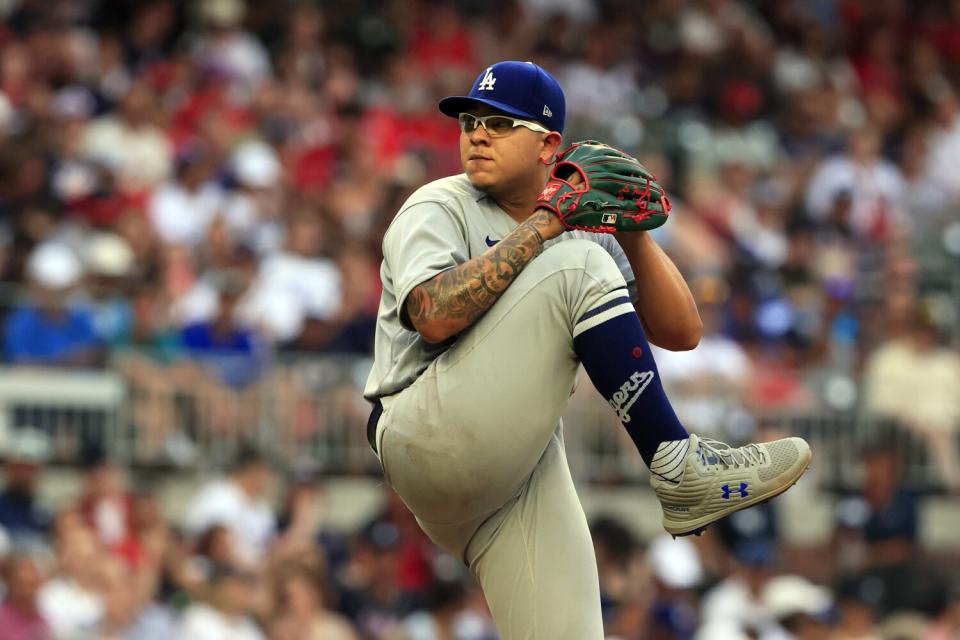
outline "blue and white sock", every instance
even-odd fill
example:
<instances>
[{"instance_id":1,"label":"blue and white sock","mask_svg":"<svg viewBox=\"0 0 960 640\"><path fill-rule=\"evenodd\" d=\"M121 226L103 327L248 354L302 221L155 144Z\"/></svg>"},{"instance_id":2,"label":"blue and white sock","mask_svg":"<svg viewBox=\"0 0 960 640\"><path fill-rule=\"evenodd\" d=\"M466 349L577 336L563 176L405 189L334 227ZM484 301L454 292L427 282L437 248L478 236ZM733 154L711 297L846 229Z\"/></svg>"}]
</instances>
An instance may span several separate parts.
<instances>
[{"instance_id":1,"label":"blue and white sock","mask_svg":"<svg viewBox=\"0 0 960 640\"><path fill-rule=\"evenodd\" d=\"M683 469L682 461L686 454L688 434L677 417L662 386L656 364L639 318L625 288L606 294L577 321L573 331L574 349L594 385L615 411L651 471L668 480L678 482Z\"/></svg>"},{"instance_id":2,"label":"blue and white sock","mask_svg":"<svg viewBox=\"0 0 960 640\"><path fill-rule=\"evenodd\" d=\"M685 438L681 440L676 440L660 443L650 466L650 471L668 482L678 483L682 479L686 458L689 451L689 439Z\"/></svg>"}]
</instances>

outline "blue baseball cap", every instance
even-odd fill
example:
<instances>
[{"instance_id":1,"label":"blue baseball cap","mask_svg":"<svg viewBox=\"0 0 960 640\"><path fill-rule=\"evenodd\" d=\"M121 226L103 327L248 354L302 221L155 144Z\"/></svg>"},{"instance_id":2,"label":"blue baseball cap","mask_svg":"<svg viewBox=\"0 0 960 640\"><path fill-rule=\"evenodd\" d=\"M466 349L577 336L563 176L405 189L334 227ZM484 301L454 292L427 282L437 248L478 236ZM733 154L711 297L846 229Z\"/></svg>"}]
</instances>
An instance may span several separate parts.
<instances>
[{"instance_id":1,"label":"blue baseball cap","mask_svg":"<svg viewBox=\"0 0 960 640\"><path fill-rule=\"evenodd\" d=\"M438 106L443 114L455 118L479 103L485 104L511 115L521 118L539 122L552 131L563 132L565 117L565 100L563 92L557 80L543 68L531 62L503 61L486 68L477 78L467 96L452 96L442 99Z\"/></svg>"}]
</instances>

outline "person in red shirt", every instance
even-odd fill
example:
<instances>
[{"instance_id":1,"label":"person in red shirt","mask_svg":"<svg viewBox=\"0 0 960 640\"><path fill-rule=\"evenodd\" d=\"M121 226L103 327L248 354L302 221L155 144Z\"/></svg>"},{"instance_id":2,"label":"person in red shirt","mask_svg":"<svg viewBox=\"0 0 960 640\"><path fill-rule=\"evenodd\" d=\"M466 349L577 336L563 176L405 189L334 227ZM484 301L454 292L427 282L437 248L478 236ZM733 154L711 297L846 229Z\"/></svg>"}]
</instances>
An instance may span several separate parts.
<instances>
[{"instance_id":1,"label":"person in red shirt","mask_svg":"<svg viewBox=\"0 0 960 640\"><path fill-rule=\"evenodd\" d=\"M85 520L105 547L123 558L132 566L137 566L146 560L145 551L137 537L133 525L134 495L127 489L125 477L121 469L96 452L95 457L89 461L90 466L84 492L79 502L78 507Z\"/></svg>"}]
</instances>

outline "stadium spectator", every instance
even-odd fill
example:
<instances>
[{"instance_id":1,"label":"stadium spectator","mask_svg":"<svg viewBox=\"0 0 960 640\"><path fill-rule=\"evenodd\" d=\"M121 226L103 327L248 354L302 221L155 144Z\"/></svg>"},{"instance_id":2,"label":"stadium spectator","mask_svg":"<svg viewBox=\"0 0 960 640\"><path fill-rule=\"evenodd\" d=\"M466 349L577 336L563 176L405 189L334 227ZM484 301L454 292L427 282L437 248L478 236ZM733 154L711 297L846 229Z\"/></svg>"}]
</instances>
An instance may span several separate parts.
<instances>
[{"instance_id":1,"label":"stadium spectator","mask_svg":"<svg viewBox=\"0 0 960 640\"><path fill-rule=\"evenodd\" d=\"M57 640L64 640L93 633L102 620L105 608L103 593L103 579L100 547L95 535L75 513L68 512L60 514L55 539L57 571L41 588L38 594L38 606L44 618L51 627Z\"/></svg>"},{"instance_id":2,"label":"stadium spectator","mask_svg":"<svg viewBox=\"0 0 960 640\"><path fill-rule=\"evenodd\" d=\"M305 324L311 320L321 325L313 328L314 333L321 333L313 339L321 345L332 337L339 323L343 293L340 273L335 263L323 256L324 244L330 242L325 236L325 225L316 211L304 210L288 217L288 234L284 250L268 256L261 262L257 275L239 309L240 314L244 321L259 329L268 340L281 343L297 339L305 329Z\"/></svg>"},{"instance_id":3,"label":"stadium spectator","mask_svg":"<svg viewBox=\"0 0 960 640\"><path fill-rule=\"evenodd\" d=\"M183 640L264 640L265 637L252 617L254 609L254 591L255 579L252 575L231 567L217 567L210 577L210 593L207 601L191 604L184 613L176 635Z\"/></svg>"},{"instance_id":4,"label":"stadium spectator","mask_svg":"<svg viewBox=\"0 0 960 640\"><path fill-rule=\"evenodd\" d=\"M105 549L122 557L130 564L135 566L144 562L144 551L140 545L134 530L134 518L135 498L127 489L124 471L97 452L92 454L86 485L77 506L85 521Z\"/></svg>"},{"instance_id":5,"label":"stadium spectator","mask_svg":"<svg viewBox=\"0 0 960 640\"><path fill-rule=\"evenodd\" d=\"M102 567L103 579L104 615L98 626L97 637L106 640L166 640L175 636L176 626L172 612L165 606L151 603L151 594L155 587L153 576L137 573L127 564L116 558L107 558Z\"/></svg>"},{"instance_id":6,"label":"stadium spectator","mask_svg":"<svg viewBox=\"0 0 960 640\"><path fill-rule=\"evenodd\" d=\"M371 355L372 338L375 326L381 287L378 273L372 266L371 253L365 246L355 243L350 243L340 248L336 257L336 265L339 270L340 289L342 296L339 312L333 321L324 315L309 313L303 318L303 327L295 338L278 346L287 353L315 357L317 353L343 353L363 355Z\"/></svg>"},{"instance_id":7,"label":"stadium spectator","mask_svg":"<svg viewBox=\"0 0 960 640\"><path fill-rule=\"evenodd\" d=\"M763 604L776 622L783 635L798 640L830 640L834 637L829 620L833 604L832 597L828 589L812 583L803 577L792 575L782 575L773 579L763 592Z\"/></svg>"},{"instance_id":8,"label":"stadium spectator","mask_svg":"<svg viewBox=\"0 0 960 640\"><path fill-rule=\"evenodd\" d=\"M722 332L721 322L722 306L729 294L726 284L715 278L704 277L693 282L693 290L698 302L703 329L703 334L696 349L682 352L671 352L655 348L658 366L665 385L672 392L683 398L676 406L679 415L684 422L703 432L715 434L719 437L734 436L742 439L746 434L736 432L742 425L744 416L743 397L749 387L751 372L750 358L741 345Z\"/></svg>"},{"instance_id":9,"label":"stadium spectator","mask_svg":"<svg viewBox=\"0 0 960 640\"><path fill-rule=\"evenodd\" d=\"M689 540L671 539L666 536L658 536L651 541L647 555L653 580L653 591L649 596L648 626L651 637L692 638L696 630L698 621L696 591L704 581L705 572L701 558L702 552Z\"/></svg>"},{"instance_id":10,"label":"stadium spectator","mask_svg":"<svg viewBox=\"0 0 960 640\"><path fill-rule=\"evenodd\" d=\"M183 451L177 449L177 443L182 440L182 432L178 427L174 402L177 394L188 389L192 372L185 362L180 332L174 325L169 297L154 284L149 282L136 287L131 294L131 325L126 340L114 345L111 356L113 364L130 386L132 419L137 431L141 455L148 460L156 460L163 452L175 460L182 458Z\"/></svg>"},{"instance_id":11,"label":"stadium spectator","mask_svg":"<svg viewBox=\"0 0 960 640\"><path fill-rule=\"evenodd\" d=\"M847 579L838 588L839 619L834 631L834 635L837 640L880 640L881 636L877 624L876 616L867 599L867 595L862 590L862 582Z\"/></svg>"},{"instance_id":12,"label":"stadium spectator","mask_svg":"<svg viewBox=\"0 0 960 640\"><path fill-rule=\"evenodd\" d=\"M90 123L84 131L83 146L85 156L92 161L107 168L116 178L118 188L122 193L135 195L154 187L171 174L173 162L173 147L167 135L157 124L157 97L151 86L144 80L136 80L130 86L121 100L117 114L105 114Z\"/></svg>"},{"instance_id":13,"label":"stadium spectator","mask_svg":"<svg viewBox=\"0 0 960 640\"><path fill-rule=\"evenodd\" d=\"M417 608L417 593L403 588L399 576L400 534L397 527L389 522L379 521L367 527L355 540L348 564L344 567L339 576L342 597L340 608L354 622L362 634L373 637L381 637L399 633L406 616Z\"/></svg>"},{"instance_id":14,"label":"stadium spectator","mask_svg":"<svg viewBox=\"0 0 960 640\"><path fill-rule=\"evenodd\" d=\"M403 627L404 637L409 640L442 640L446 638L454 638L458 640L493 640L497 637L489 622L471 608L469 593L464 584L458 581L438 580L428 592L426 610L413 613L404 620Z\"/></svg>"},{"instance_id":15,"label":"stadium spectator","mask_svg":"<svg viewBox=\"0 0 960 640\"><path fill-rule=\"evenodd\" d=\"M945 212L949 210L949 196L943 188L928 172L928 157L935 142L929 135L924 125L918 124L905 131L899 161L904 174L906 191L905 198L915 232L920 237L938 234L939 228L943 226Z\"/></svg>"},{"instance_id":16,"label":"stadium spectator","mask_svg":"<svg viewBox=\"0 0 960 640\"><path fill-rule=\"evenodd\" d=\"M242 272L226 271L214 274L214 284L217 294L215 316L208 321L189 324L182 329L181 338L186 354L193 359L219 383L236 388L243 388L257 377L259 370L254 334L242 326L237 317L237 307L243 294L248 288L248 281Z\"/></svg>"},{"instance_id":17,"label":"stadium spectator","mask_svg":"<svg viewBox=\"0 0 960 640\"><path fill-rule=\"evenodd\" d=\"M97 107L95 96L83 86L71 85L59 90L51 102L49 111L58 134L54 142L56 154L51 170L51 190L58 201L84 218L92 220L95 216L86 217L95 210L97 204L103 202L102 196L112 195L110 188L111 174L86 157L83 152L83 135Z\"/></svg>"},{"instance_id":18,"label":"stadium spectator","mask_svg":"<svg viewBox=\"0 0 960 640\"><path fill-rule=\"evenodd\" d=\"M956 585L948 582L944 591L942 601L932 609L930 622L925 631L925 640L945 640L960 633L960 600L956 591Z\"/></svg>"},{"instance_id":19,"label":"stadium spectator","mask_svg":"<svg viewBox=\"0 0 960 640\"><path fill-rule=\"evenodd\" d=\"M283 210L285 193L282 189L283 168L275 149L270 145L258 140L250 140L239 145L232 153L228 161L229 169L236 184L223 205L222 218L233 241L261 255L268 255L280 249L284 236L290 229Z\"/></svg>"},{"instance_id":20,"label":"stadium spectator","mask_svg":"<svg viewBox=\"0 0 960 640\"><path fill-rule=\"evenodd\" d=\"M955 88L941 76L931 81L928 88L934 111L934 118L928 134L925 163L923 167L925 175L933 186L943 193L947 202L955 207L960 200L960 189L955 176L949 169L960 159L960 99Z\"/></svg>"},{"instance_id":21,"label":"stadium spectator","mask_svg":"<svg viewBox=\"0 0 960 640\"><path fill-rule=\"evenodd\" d=\"M218 567L222 566L239 568L246 566L247 561L239 555L237 544L232 530L223 524L214 524L205 530L196 540L193 546L194 555L190 559L198 571L206 577Z\"/></svg>"},{"instance_id":22,"label":"stadium spectator","mask_svg":"<svg viewBox=\"0 0 960 640\"><path fill-rule=\"evenodd\" d=\"M27 271L33 286L30 299L14 308L6 319L5 348L7 360L17 364L80 367L97 365L103 361L102 344L95 334L92 315L88 309L69 300L72 289L79 284L83 274L83 265L70 249L61 244L50 243L39 246L31 253L27 263Z\"/></svg>"},{"instance_id":23,"label":"stadium spectator","mask_svg":"<svg viewBox=\"0 0 960 640\"><path fill-rule=\"evenodd\" d=\"M867 563L857 568L908 563L916 554L919 535L918 499L915 493L904 488L901 483L901 468L903 463L898 454L890 445L873 445L864 452L866 475L863 493L840 501L837 507L837 517L841 535L846 538L845 547L850 548L852 535L864 543Z\"/></svg>"},{"instance_id":24,"label":"stadium spectator","mask_svg":"<svg viewBox=\"0 0 960 640\"><path fill-rule=\"evenodd\" d=\"M642 610L641 581L636 579L641 576L637 571L642 549L635 535L621 522L613 518L600 516L591 523L590 529L597 558L600 581L601 604L604 620L604 627L619 635L627 637L636 635L640 632L636 621L638 609Z\"/></svg>"},{"instance_id":25,"label":"stadium spectator","mask_svg":"<svg viewBox=\"0 0 960 640\"><path fill-rule=\"evenodd\" d=\"M570 123L576 123L583 129L590 130L596 123L609 124L619 119L632 117L639 91L635 62L622 54L622 50L616 46L616 38L606 37L608 25L603 25L595 33L586 35L586 45L582 56L566 65L558 78L562 85L568 88L565 93L567 113Z\"/></svg>"},{"instance_id":26,"label":"stadium spectator","mask_svg":"<svg viewBox=\"0 0 960 640\"><path fill-rule=\"evenodd\" d=\"M957 437L960 421L960 357L955 350L939 344L939 331L928 309L918 306L910 317L908 327L902 335L894 335L873 352L866 363L864 373L865 407L871 416L891 419L926 443L930 456L935 460L943 482L954 490L960 489L960 471L958 467ZM911 398L912 402L901 402L904 397Z\"/></svg>"},{"instance_id":27,"label":"stadium spectator","mask_svg":"<svg viewBox=\"0 0 960 640\"><path fill-rule=\"evenodd\" d=\"M319 567L328 564L322 539L330 532L322 532L325 509L320 483L320 475L312 472L303 472L290 481L282 509L278 512L278 536L271 550L271 562L277 565L297 560L298 564Z\"/></svg>"},{"instance_id":28,"label":"stadium spectator","mask_svg":"<svg viewBox=\"0 0 960 640\"><path fill-rule=\"evenodd\" d=\"M90 304L92 308L94 330L99 340L111 348L129 342L132 329L134 314L128 289L135 264L135 257L129 245L117 235L108 233L97 233L88 238L84 251L85 268L88 274L88 290L91 297Z\"/></svg>"},{"instance_id":29,"label":"stadium spectator","mask_svg":"<svg viewBox=\"0 0 960 640\"><path fill-rule=\"evenodd\" d=\"M148 205L149 219L158 238L165 243L195 246L202 242L208 228L221 212L225 202L225 195L221 187L215 181L217 166L211 150L198 141L186 145L176 157L174 178L159 185L153 192Z\"/></svg>"},{"instance_id":30,"label":"stadium spectator","mask_svg":"<svg viewBox=\"0 0 960 640\"><path fill-rule=\"evenodd\" d=\"M266 551L276 532L275 515L266 497L273 479L273 473L267 460L252 450L243 450L239 454L228 476L210 482L191 498L186 508L183 524L184 530L196 538L207 531L214 525L222 525L228 529L236 546L236 553L246 567L255 568L264 560Z\"/></svg>"},{"instance_id":31,"label":"stadium spectator","mask_svg":"<svg viewBox=\"0 0 960 640\"><path fill-rule=\"evenodd\" d=\"M208 320L190 323L181 330L180 339L185 355L196 366L181 372L184 387L192 398L204 424L210 432L221 434L246 433L253 427L258 399L256 383L263 371L264 357L258 336L239 317L238 308L244 294L249 288L249 279L246 273L235 268L210 274L209 282L214 292L214 316Z\"/></svg>"},{"instance_id":32,"label":"stadium spectator","mask_svg":"<svg viewBox=\"0 0 960 640\"><path fill-rule=\"evenodd\" d=\"M734 567L730 574L706 593L702 601L701 618L697 638L705 640L736 639L746 639L753 635L766 639L776 633L777 627L773 612L766 608L763 601L765 590L776 576L777 550L774 542L752 541L733 550L735 560Z\"/></svg>"},{"instance_id":33,"label":"stadium spectator","mask_svg":"<svg viewBox=\"0 0 960 640\"><path fill-rule=\"evenodd\" d=\"M5 563L3 581L6 586L6 594L0 609L0 633L5 640L53 640L54 636L49 626L37 608L37 595L42 583L42 576L34 560L27 556L14 556L6 559Z\"/></svg>"},{"instance_id":34,"label":"stadium spectator","mask_svg":"<svg viewBox=\"0 0 960 640\"><path fill-rule=\"evenodd\" d=\"M23 550L42 548L53 521L53 517L37 497L37 484L45 464L51 458L51 442L46 432L30 427L21 427L14 430L7 449L4 453L4 464L5 486L0 495L0 526L9 542Z\"/></svg>"},{"instance_id":35,"label":"stadium spectator","mask_svg":"<svg viewBox=\"0 0 960 640\"><path fill-rule=\"evenodd\" d=\"M217 70L229 79L232 88L241 92L250 92L271 73L271 64L266 50L261 41L242 27L248 5L242 0L201 0L194 5L196 21L201 29L194 41L191 53L200 66Z\"/></svg>"},{"instance_id":36,"label":"stadium spectator","mask_svg":"<svg viewBox=\"0 0 960 640\"><path fill-rule=\"evenodd\" d=\"M346 619L330 610L324 603L323 589L320 577L306 567L294 565L279 571L276 588L274 592L278 600L277 607L278 615L270 627L271 640L299 639L308 640L357 640L358 637Z\"/></svg>"},{"instance_id":37,"label":"stadium spectator","mask_svg":"<svg viewBox=\"0 0 960 640\"><path fill-rule=\"evenodd\" d=\"M838 191L850 192L851 202L850 223L854 231L866 241L879 242L886 240L898 229L906 225L905 210L905 188L903 176L899 169L881 155L883 141L880 133L869 125L851 133L848 139L845 153L826 160L816 169L807 187L806 206L809 213L814 219L824 220Z\"/></svg>"}]
</instances>

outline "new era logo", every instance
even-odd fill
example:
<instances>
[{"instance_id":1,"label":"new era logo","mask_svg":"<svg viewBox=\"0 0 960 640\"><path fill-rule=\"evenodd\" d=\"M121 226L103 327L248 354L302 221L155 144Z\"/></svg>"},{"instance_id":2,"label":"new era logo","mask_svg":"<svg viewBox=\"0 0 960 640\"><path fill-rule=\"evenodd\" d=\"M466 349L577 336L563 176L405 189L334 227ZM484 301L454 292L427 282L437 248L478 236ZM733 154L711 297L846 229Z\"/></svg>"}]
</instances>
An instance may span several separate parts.
<instances>
[{"instance_id":1,"label":"new era logo","mask_svg":"<svg viewBox=\"0 0 960 640\"><path fill-rule=\"evenodd\" d=\"M496 78L494 76L492 72L492 67L488 67L485 74L481 80L478 86L478 91L494 90L494 86L496 82Z\"/></svg>"},{"instance_id":2,"label":"new era logo","mask_svg":"<svg viewBox=\"0 0 960 640\"><path fill-rule=\"evenodd\" d=\"M542 115L547 117L551 117L553 116L552 112L548 106L544 104Z\"/></svg>"}]
</instances>

